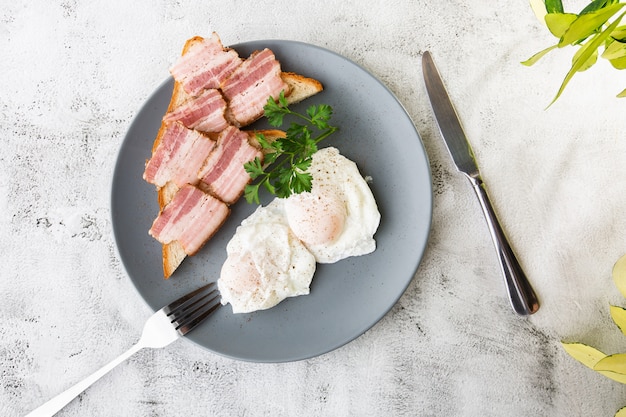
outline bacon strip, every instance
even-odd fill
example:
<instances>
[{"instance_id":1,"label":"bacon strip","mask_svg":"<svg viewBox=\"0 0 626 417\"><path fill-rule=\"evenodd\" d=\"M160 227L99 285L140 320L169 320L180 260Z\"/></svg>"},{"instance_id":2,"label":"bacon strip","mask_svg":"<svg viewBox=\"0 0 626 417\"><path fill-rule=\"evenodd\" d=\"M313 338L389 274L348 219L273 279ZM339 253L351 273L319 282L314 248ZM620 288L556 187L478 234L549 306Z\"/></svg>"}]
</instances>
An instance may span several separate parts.
<instances>
[{"instance_id":1,"label":"bacon strip","mask_svg":"<svg viewBox=\"0 0 626 417\"><path fill-rule=\"evenodd\" d=\"M189 183L194 184L198 182L197 173L215 145L214 141L194 130L188 129L178 122L174 122L166 126L160 142L151 158L146 165L143 176L146 181L162 188L167 182L172 181L179 187Z\"/></svg>"},{"instance_id":2,"label":"bacon strip","mask_svg":"<svg viewBox=\"0 0 626 417\"><path fill-rule=\"evenodd\" d=\"M190 99L164 116L163 122L168 123L175 121L179 121L189 128L205 132L219 132L227 127L228 123L224 116L225 111L227 106L226 102L219 91L215 89L207 89L197 97Z\"/></svg>"},{"instance_id":3,"label":"bacon strip","mask_svg":"<svg viewBox=\"0 0 626 417\"><path fill-rule=\"evenodd\" d=\"M288 94L289 87L281 78L281 68L272 51L267 48L261 51L256 51L237 68L221 85L222 90L228 102L227 116L231 119L232 123L238 127L246 125L254 121L263 115L263 108L270 96L277 98L282 89Z\"/></svg>"},{"instance_id":4,"label":"bacon strip","mask_svg":"<svg viewBox=\"0 0 626 417\"><path fill-rule=\"evenodd\" d=\"M200 187L209 191L228 204L233 204L242 194L246 185L252 180L244 167L245 162L253 161L256 157L262 158L263 154L261 150L251 145L248 139L248 134L231 125L219 134L216 145L198 174L201 181Z\"/></svg>"},{"instance_id":5,"label":"bacon strip","mask_svg":"<svg viewBox=\"0 0 626 417\"><path fill-rule=\"evenodd\" d=\"M149 234L163 244L168 244L177 240L187 255L194 255L215 233L219 229L230 213L228 206L218 199L192 185L184 185L176 194L171 202L166 206L155 220L150 230Z\"/></svg>"},{"instance_id":6,"label":"bacon strip","mask_svg":"<svg viewBox=\"0 0 626 417\"><path fill-rule=\"evenodd\" d=\"M216 33L213 33L211 37L204 39L200 42L193 42L189 48L177 61L169 70L174 79L181 84L185 92L192 96L197 96L203 89L210 88L218 88L223 81L241 64L242 60L234 50L225 48Z\"/></svg>"}]
</instances>

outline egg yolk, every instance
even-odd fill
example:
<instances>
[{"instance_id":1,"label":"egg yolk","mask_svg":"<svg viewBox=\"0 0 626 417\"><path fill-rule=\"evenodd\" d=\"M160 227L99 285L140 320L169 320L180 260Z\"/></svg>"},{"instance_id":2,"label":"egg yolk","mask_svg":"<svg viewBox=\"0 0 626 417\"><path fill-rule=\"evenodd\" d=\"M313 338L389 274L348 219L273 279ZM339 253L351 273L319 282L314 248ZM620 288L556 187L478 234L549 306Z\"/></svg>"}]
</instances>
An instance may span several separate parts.
<instances>
[{"instance_id":1,"label":"egg yolk","mask_svg":"<svg viewBox=\"0 0 626 417\"><path fill-rule=\"evenodd\" d=\"M315 245L325 244L333 242L340 236L343 230L347 214L345 205L340 197L334 194L308 193L300 193L302 194L293 195L286 200L285 207L286 214L289 225L293 232L300 240L306 244Z\"/></svg>"},{"instance_id":2,"label":"egg yolk","mask_svg":"<svg viewBox=\"0 0 626 417\"><path fill-rule=\"evenodd\" d=\"M249 292L252 293L260 286L260 275L249 253L242 255L238 253L233 253L227 258L222 267L220 278L224 284L235 293L241 294Z\"/></svg>"}]
</instances>

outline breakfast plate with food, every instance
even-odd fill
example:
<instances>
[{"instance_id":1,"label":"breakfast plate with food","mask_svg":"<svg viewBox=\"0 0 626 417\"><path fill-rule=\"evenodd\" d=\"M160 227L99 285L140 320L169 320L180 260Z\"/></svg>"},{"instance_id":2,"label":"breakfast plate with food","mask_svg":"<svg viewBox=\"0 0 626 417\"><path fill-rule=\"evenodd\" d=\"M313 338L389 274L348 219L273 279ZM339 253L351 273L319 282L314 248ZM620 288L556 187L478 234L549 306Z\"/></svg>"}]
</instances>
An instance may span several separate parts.
<instances>
[{"instance_id":1,"label":"breakfast plate with food","mask_svg":"<svg viewBox=\"0 0 626 417\"><path fill-rule=\"evenodd\" d=\"M429 164L421 139L409 116L391 91L359 65L332 51L302 42L278 40L251 41L224 47L216 34L206 38L195 37L187 41L180 58L171 68L172 77L159 86L136 115L121 146L112 182L112 223L119 255L132 282L149 306L156 310L181 295L208 282L218 281L224 306L187 337L208 350L235 359L260 362L283 362L310 358L338 348L367 331L393 307L413 279L427 243L432 213L432 192ZM295 162L270 170L277 154L286 153L291 139L303 141ZM319 129L307 130L296 121L305 118ZM272 103L279 119L278 123L270 117L268 106ZM211 68L198 62L210 55ZM318 143L308 133L322 131ZM301 126L307 133L303 136L296 133ZM250 82L251 73L260 79Z\"/></svg>"}]
</instances>

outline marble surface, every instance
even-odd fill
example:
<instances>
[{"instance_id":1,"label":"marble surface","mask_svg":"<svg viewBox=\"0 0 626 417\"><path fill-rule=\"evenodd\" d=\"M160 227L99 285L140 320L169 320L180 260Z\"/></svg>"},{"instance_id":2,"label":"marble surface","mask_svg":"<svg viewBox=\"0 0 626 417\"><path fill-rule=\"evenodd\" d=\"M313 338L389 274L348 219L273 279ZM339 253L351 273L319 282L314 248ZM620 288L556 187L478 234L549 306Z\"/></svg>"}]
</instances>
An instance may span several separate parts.
<instances>
[{"instance_id":1,"label":"marble surface","mask_svg":"<svg viewBox=\"0 0 626 417\"><path fill-rule=\"evenodd\" d=\"M524 2L397 0L374 2L320 0L316 2L241 1L77 0L21 2L4 0L0 9L0 136L5 147L0 155L0 251L3 261L0 284L0 416L22 416L132 346L151 311L136 292L117 255L111 227L109 202L112 172L124 134L142 104L163 80L187 37L218 32L225 44L272 38L298 40L328 48L360 64L386 84L402 102L421 135L431 163L434 197L432 230L425 256L407 292L383 319L354 342L317 358L292 363L259 364L236 361L212 354L183 339L166 349L142 351L94 385L58 414L65 416L377 416L381 415L546 416L611 416L626 403L626 388L583 367L563 351L560 341L583 341L609 353L626 351L626 340L609 318L609 304L626 305L611 281L611 267L626 250L626 194L622 180L626 177L626 102L613 97L626 86L626 80L603 61L587 73L578 74L557 103L546 109L569 67L570 49L558 50L530 69L519 63L555 41ZM456 104L502 222L543 304L538 313L528 319L516 316L508 306L492 243L477 201L467 180L456 172L440 138L422 82L421 52L431 50Z\"/></svg>"}]
</instances>

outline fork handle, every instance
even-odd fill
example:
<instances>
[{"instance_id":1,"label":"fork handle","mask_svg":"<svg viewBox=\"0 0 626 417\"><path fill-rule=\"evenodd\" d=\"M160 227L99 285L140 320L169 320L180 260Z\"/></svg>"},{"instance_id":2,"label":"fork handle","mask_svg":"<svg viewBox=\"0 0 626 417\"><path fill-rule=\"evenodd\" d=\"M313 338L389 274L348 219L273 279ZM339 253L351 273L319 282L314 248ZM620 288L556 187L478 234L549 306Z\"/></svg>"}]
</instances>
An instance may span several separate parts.
<instances>
[{"instance_id":1,"label":"fork handle","mask_svg":"<svg viewBox=\"0 0 626 417\"><path fill-rule=\"evenodd\" d=\"M123 362L145 346L140 341L124 353L92 374L42 405L25 416L26 417L50 417L54 415L90 386L118 365Z\"/></svg>"}]
</instances>

